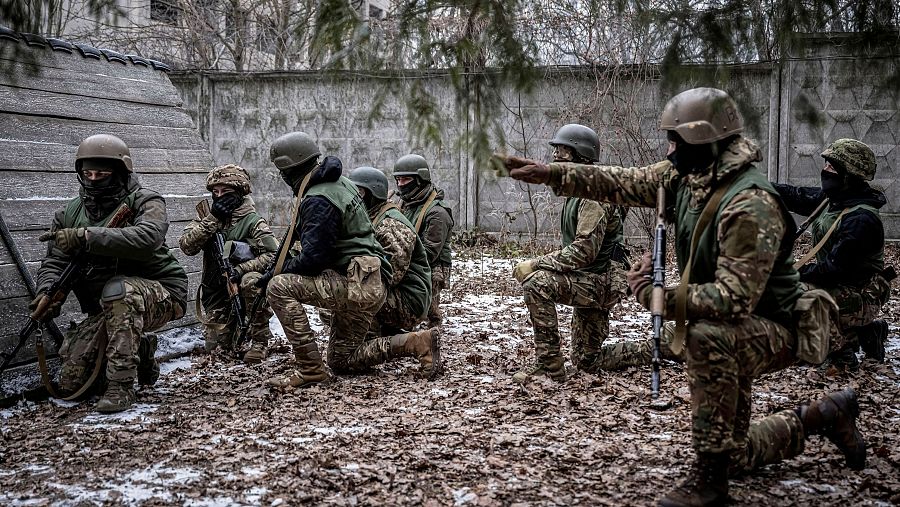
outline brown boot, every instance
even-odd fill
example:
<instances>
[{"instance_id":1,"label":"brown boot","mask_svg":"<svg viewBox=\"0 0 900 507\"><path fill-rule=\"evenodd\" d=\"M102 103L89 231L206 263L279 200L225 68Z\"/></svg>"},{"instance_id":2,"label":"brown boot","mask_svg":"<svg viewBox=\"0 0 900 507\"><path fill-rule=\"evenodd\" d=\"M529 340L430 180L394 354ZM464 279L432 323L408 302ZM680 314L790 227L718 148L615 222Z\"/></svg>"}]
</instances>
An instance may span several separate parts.
<instances>
[{"instance_id":1,"label":"brown boot","mask_svg":"<svg viewBox=\"0 0 900 507\"><path fill-rule=\"evenodd\" d=\"M124 411L132 407L136 400L136 396L133 387L133 380L123 382L109 381L106 391L95 407L98 412L105 413L112 413Z\"/></svg>"},{"instance_id":2,"label":"brown boot","mask_svg":"<svg viewBox=\"0 0 900 507\"><path fill-rule=\"evenodd\" d=\"M661 507L699 507L724 505L729 502L728 491L728 472L730 457L728 452L721 453L699 453L695 466L688 478L659 502Z\"/></svg>"},{"instance_id":3,"label":"brown boot","mask_svg":"<svg viewBox=\"0 0 900 507\"><path fill-rule=\"evenodd\" d=\"M442 363L440 345L441 334L437 327L421 331L396 335L390 339L391 353L392 357L414 357L419 360L421 373L429 380L433 380L439 376L442 370Z\"/></svg>"},{"instance_id":4,"label":"brown boot","mask_svg":"<svg viewBox=\"0 0 900 507\"><path fill-rule=\"evenodd\" d=\"M853 389L849 388L842 391L830 394L810 404L798 407L797 413L802 422L806 435L821 435L826 437L840 449L844 454L848 468L855 470L861 470L865 468L866 454L866 443L856 426L855 421L859 414L857 395Z\"/></svg>"},{"instance_id":5,"label":"brown boot","mask_svg":"<svg viewBox=\"0 0 900 507\"><path fill-rule=\"evenodd\" d=\"M249 350L244 354L243 361L248 364L257 364L262 362L266 357L266 348L265 344L258 342L253 342Z\"/></svg>"},{"instance_id":6,"label":"brown boot","mask_svg":"<svg viewBox=\"0 0 900 507\"><path fill-rule=\"evenodd\" d=\"M267 380L266 384L273 387L307 387L324 381L328 379L328 374L315 342L299 346L294 346L294 353L297 364L297 368L291 375L287 376L274 377Z\"/></svg>"}]
</instances>

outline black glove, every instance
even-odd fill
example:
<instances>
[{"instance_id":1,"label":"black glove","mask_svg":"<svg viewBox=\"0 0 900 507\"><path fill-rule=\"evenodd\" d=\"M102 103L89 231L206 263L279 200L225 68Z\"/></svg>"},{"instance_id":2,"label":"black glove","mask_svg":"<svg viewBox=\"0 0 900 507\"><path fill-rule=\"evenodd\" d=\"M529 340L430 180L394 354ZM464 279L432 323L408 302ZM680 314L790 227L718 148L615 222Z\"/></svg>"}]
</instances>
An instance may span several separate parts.
<instances>
[{"instance_id":1,"label":"black glove","mask_svg":"<svg viewBox=\"0 0 900 507\"><path fill-rule=\"evenodd\" d=\"M211 207L211 214L223 223L229 221L234 211L243 202L243 198L235 192L230 192L214 200L213 204Z\"/></svg>"},{"instance_id":2,"label":"black glove","mask_svg":"<svg viewBox=\"0 0 900 507\"><path fill-rule=\"evenodd\" d=\"M255 286L259 288L264 290L274 275L274 270L270 270L265 273L256 281Z\"/></svg>"}]
</instances>

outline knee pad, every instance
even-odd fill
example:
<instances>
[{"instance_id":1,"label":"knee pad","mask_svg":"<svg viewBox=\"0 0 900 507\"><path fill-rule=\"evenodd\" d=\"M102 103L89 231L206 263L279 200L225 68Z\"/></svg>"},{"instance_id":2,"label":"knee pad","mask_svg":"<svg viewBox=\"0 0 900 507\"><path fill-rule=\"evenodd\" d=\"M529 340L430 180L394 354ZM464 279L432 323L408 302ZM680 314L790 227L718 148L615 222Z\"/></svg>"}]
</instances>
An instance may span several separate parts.
<instances>
[{"instance_id":1,"label":"knee pad","mask_svg":"<svg viewBox=\"0 0 900 507\"><path fill-rule=\"evenodd\" d=\"M122 276L117 276L112 278L105 284L101 293L101 301L105 304L110 304L124 299L128 292L129 287L126 283L126 277Z\"/></svg>"}]
</instances>

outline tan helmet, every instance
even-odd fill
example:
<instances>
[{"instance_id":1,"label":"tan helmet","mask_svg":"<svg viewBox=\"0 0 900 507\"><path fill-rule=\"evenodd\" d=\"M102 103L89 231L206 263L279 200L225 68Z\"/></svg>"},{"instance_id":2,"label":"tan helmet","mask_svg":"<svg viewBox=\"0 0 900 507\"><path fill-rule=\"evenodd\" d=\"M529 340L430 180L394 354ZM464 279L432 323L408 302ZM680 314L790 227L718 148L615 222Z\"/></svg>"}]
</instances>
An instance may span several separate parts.
<instances>
[{"instance_id":1,"label":"tan helmet","mask_svg":"<svg viewBox=\"0 0 900 507\"><path fill-rule=\"evenodd\" d=\"M130 151L127 145L119 138L113 135L105 134L97 134L84 139L79 146L76 153L76 171L80 171L83 159L107 159L120 161L128 173L133 172L132 160L130 156Z\"/></svg>"},{"instance_id":2,"label":"tan helmet","mask_svg":"<svg viewBox=\"0 0 900 507\"><path fill-rule=\"evenodd\" d=\"M868 145L857 140L845 138L836 140L827 148L822 152L821 156L834 165L838 165L849 173L866 181L870 181L874 179L877 165L874 153Z\"/></svg>"},{"instance_id":3,"label":"tan helmet","mask_svg":"<svg viewBox=\"0 0 900 507\"><path fill-rule=\"evenodd\" d=\"M248 172L240 166L233 164L226 164L215 168L208 174L206 188L211 191L215 185L220 184L230 186L242 194L246 195L251 193L251 189L250 178Z\"/></svg>"},{"instance_id":4,"label":"tan helmet","mask_svg":"<svg viewBox=\"0 0 900 507\"><path fill-rule=\"evenodd\" d=\"M701 87L690 89L680 93L668 101L663 110L660 120L660 129L676 131L686 143L694 145L711 143L741 133L744 129L743 120L735 102L726 92L718 89Z\"/></svg>"}]
</instances>

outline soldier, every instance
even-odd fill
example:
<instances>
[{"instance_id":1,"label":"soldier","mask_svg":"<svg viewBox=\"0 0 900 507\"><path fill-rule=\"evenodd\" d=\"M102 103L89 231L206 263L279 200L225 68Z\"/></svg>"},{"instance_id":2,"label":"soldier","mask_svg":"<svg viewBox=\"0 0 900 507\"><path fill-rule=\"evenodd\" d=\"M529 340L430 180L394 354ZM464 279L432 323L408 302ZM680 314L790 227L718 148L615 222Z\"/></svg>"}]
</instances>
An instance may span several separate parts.
<instances>
[{"instance_id":1,"label":"soldier","mask_svg":"<svg viewBox=\"0 0 900 507\"><path fill-rule=\"evenodd\" d=\"M842 370L857 371L859 364L855 352L860 345L868 357L881 363L884 359L888 326L884 320L874 320L889 297L890 289L889 281L882 274L884 267L884 230L878 210L886 204L884 193L869 186L876 172L875 154L865 143L851 139L839 139L822 152L825 164L821 174L821 187L797 187L784 184L773 184L790 211L805 216L813 214L819 204L828 199L827 208L811 221L812 244L818 249L815 253L815 262L806 264L799 268L801 282L828 290L840 307L841 326L847 345L830 356L831 373Z\"/></svg>"},{"instance_id":2,"label":"soldier","mask_svg":"<svg viewBox=\"0 0 900 507\"><path fill-rule=\"evenodd\" d=\"M382 171L372 167L359 167L350 172L349 178L357 187L373 224L375 237L389 257L393 274L388 284L385 302L376 316L370 331L379 336L412 329L426 317L431 299L431 273L426 252L412 225L400 211L397 205L387 200L388 179Z\"/></svg>"},{"instance_id":3,"label":"soldier","mask_svg":"<svg viewBox=\"0 0 900 507\"><path fill-rule=\"evenodd\" d=\"M560 347L556 303L573 305L571 361L579 369L592 371L598 351L609 333L609 309L619 302L625 293L624 271L618 261L623 251L623 224L616 205L579 198L567 198L561 213L562 249L535 259L524 260L515 267L513 275L522 285L534 332L535 362L513 375L513 381L523 383L538 375L546 375L557 381L565 381L566 373ZM553 161L591 164L599 160L599 138L593 130L583 125L568 124L559 129L550 143L553 149Z\"/></svg>"},{"instance_id":4,"label":"soldier","mask_svg":"<svg viewBox=\"0 0 900 507\"><path fill-rule=\"evenodd\" d=\"M123 141L115 136L101 134L87 137L77 148L75 166L81 188L79 194L55 215L50 231L40 235L39 240L48 242L48 252L37 274L38 295L30 305L33 309L47 296L46 291L78 253L88 254L92 267L73 289L83 311L88 317L68 332L59 351L62 363L58 387L65 393L73 393L87 383L100 353L105 356L107 389L95 407L98 412L118 412L130 408L135 400L134 382L137 377L141 385L153 385L160 373L155 360L156 340L154 334L143 340L142 335L184 315L187 297L187 275L165 244L165 236L169 225L164 200L158 193L142 188L133 170L129 149ZM133 213L122 228L110 228L105 226L123 205Z\"/></svg>"},{"instance_id":5,"label":"soldier","mask_svg":"<svg viewBox=\"0 0 900 507\"><path fill-rule=\"evenodd\" d=\"M353 183L341 175L341 161L335 157L326 157L319 163L320 152L315 142L306 133L294 132L278 138L271 146L270 158L298 198L286 241L280 248L275 269L261 276L256 285L267 288L268 301L283 327L294 352L297 368L290 376L270 379L267 384L277 387L303 387L327 380L327 374L303 305L308 304L334 311L327 357L329 367L336 374L363 373L373 366L398 357L417 357L424 373L432 379L440 370L440 335L432 330L364 341L367 331L386 297L385 285L392 277L391 265L384 260L384 252L376 239L362 199ZM287 248L294 237L298 238L302 247L296 255L288 256Z\"/></svg>"},{"instance_id":6,"label":"soldier","mask_svg":"<svg viewBox=\"0 0 900 507\"><path fill-rule=\"evenodd\" d=\"M749 470L800 454L809 435L823 434L839 447L853 470L865 467L865 443L854 422L859 410L856 394L850 389L767 417L750 425L752 380L763 373L783 368L794 362L798 344L792 308L801 295L798 272L792 267L792 220L773 187L753 165L761 158L757 145L741 135L744 126L735 103L724 91L701 87L680 93L666 104L660 123L669 140L668 159L646 167L630 168L557 163L549 164L509 156L504 161L514 179L549 185L557 194L597 199L633 206L653 207L660 185L674 205L668 219L674 221L676 254L683 281L682 290L665 289L665 315L669 319L676 317L676 335L671 347L680 351L686 337L687 368L692 398L692 434L697 460L690 477L660 501L661 506L718 505L728 502L728 474ZM626 274L631 291L645 307L649 306L652 265L648 254Z\"/></svg>"},{"instance_id":7,"label":"soldier","mask_svg":"<svg viewBox=\"0 0 900 507\"><path fill-rule=\"evenodd\" d=\"M412 223L425 248L432 273L431 278L431 299L427 322L428 327L438 327L442 325L442 314L439 307L440 293L446 286L449 281L451 269L451 253L450 238L453 225L452 210L443 202L444 192L432 184L429 167L424 157L414 154L408 154L397 160L394 166L393 173L401 198L401 212Z\"/></svg>"},{"instance_id":8,"label":"soldier","mask_svg":"<svg viewBox=\"0 0 900 507\"><path fill-rule=\"evenodd\" d=\"M256 212L253 200L247 195L252 192L249 175L246 170L233 163L214 168L208 175L206 188L211 192L213 203L208 214L194 219L185 228L179 242L181 249L186 255L193 256L203 251L203 274L196 301L204 307L207 320L200 317L203 312L197 311L198 317L203 321L206 350L211 352L218 347L230 350L240 333L223 276L219 269L210 240L216 232L222 231L226 244L225 253L229 256L237 276L234 282L239 284L244 275L264 272L274 258L278 245L266 221ZM244 317L250 319L248 334L253 344L243 358L246 363L258 363L265 359L267 346L271 335L268 322L273 312L264 304L255 314ZM241 289L246 309L256 290L252 284L242 283Z\"/></svg>"}]
</instances>

